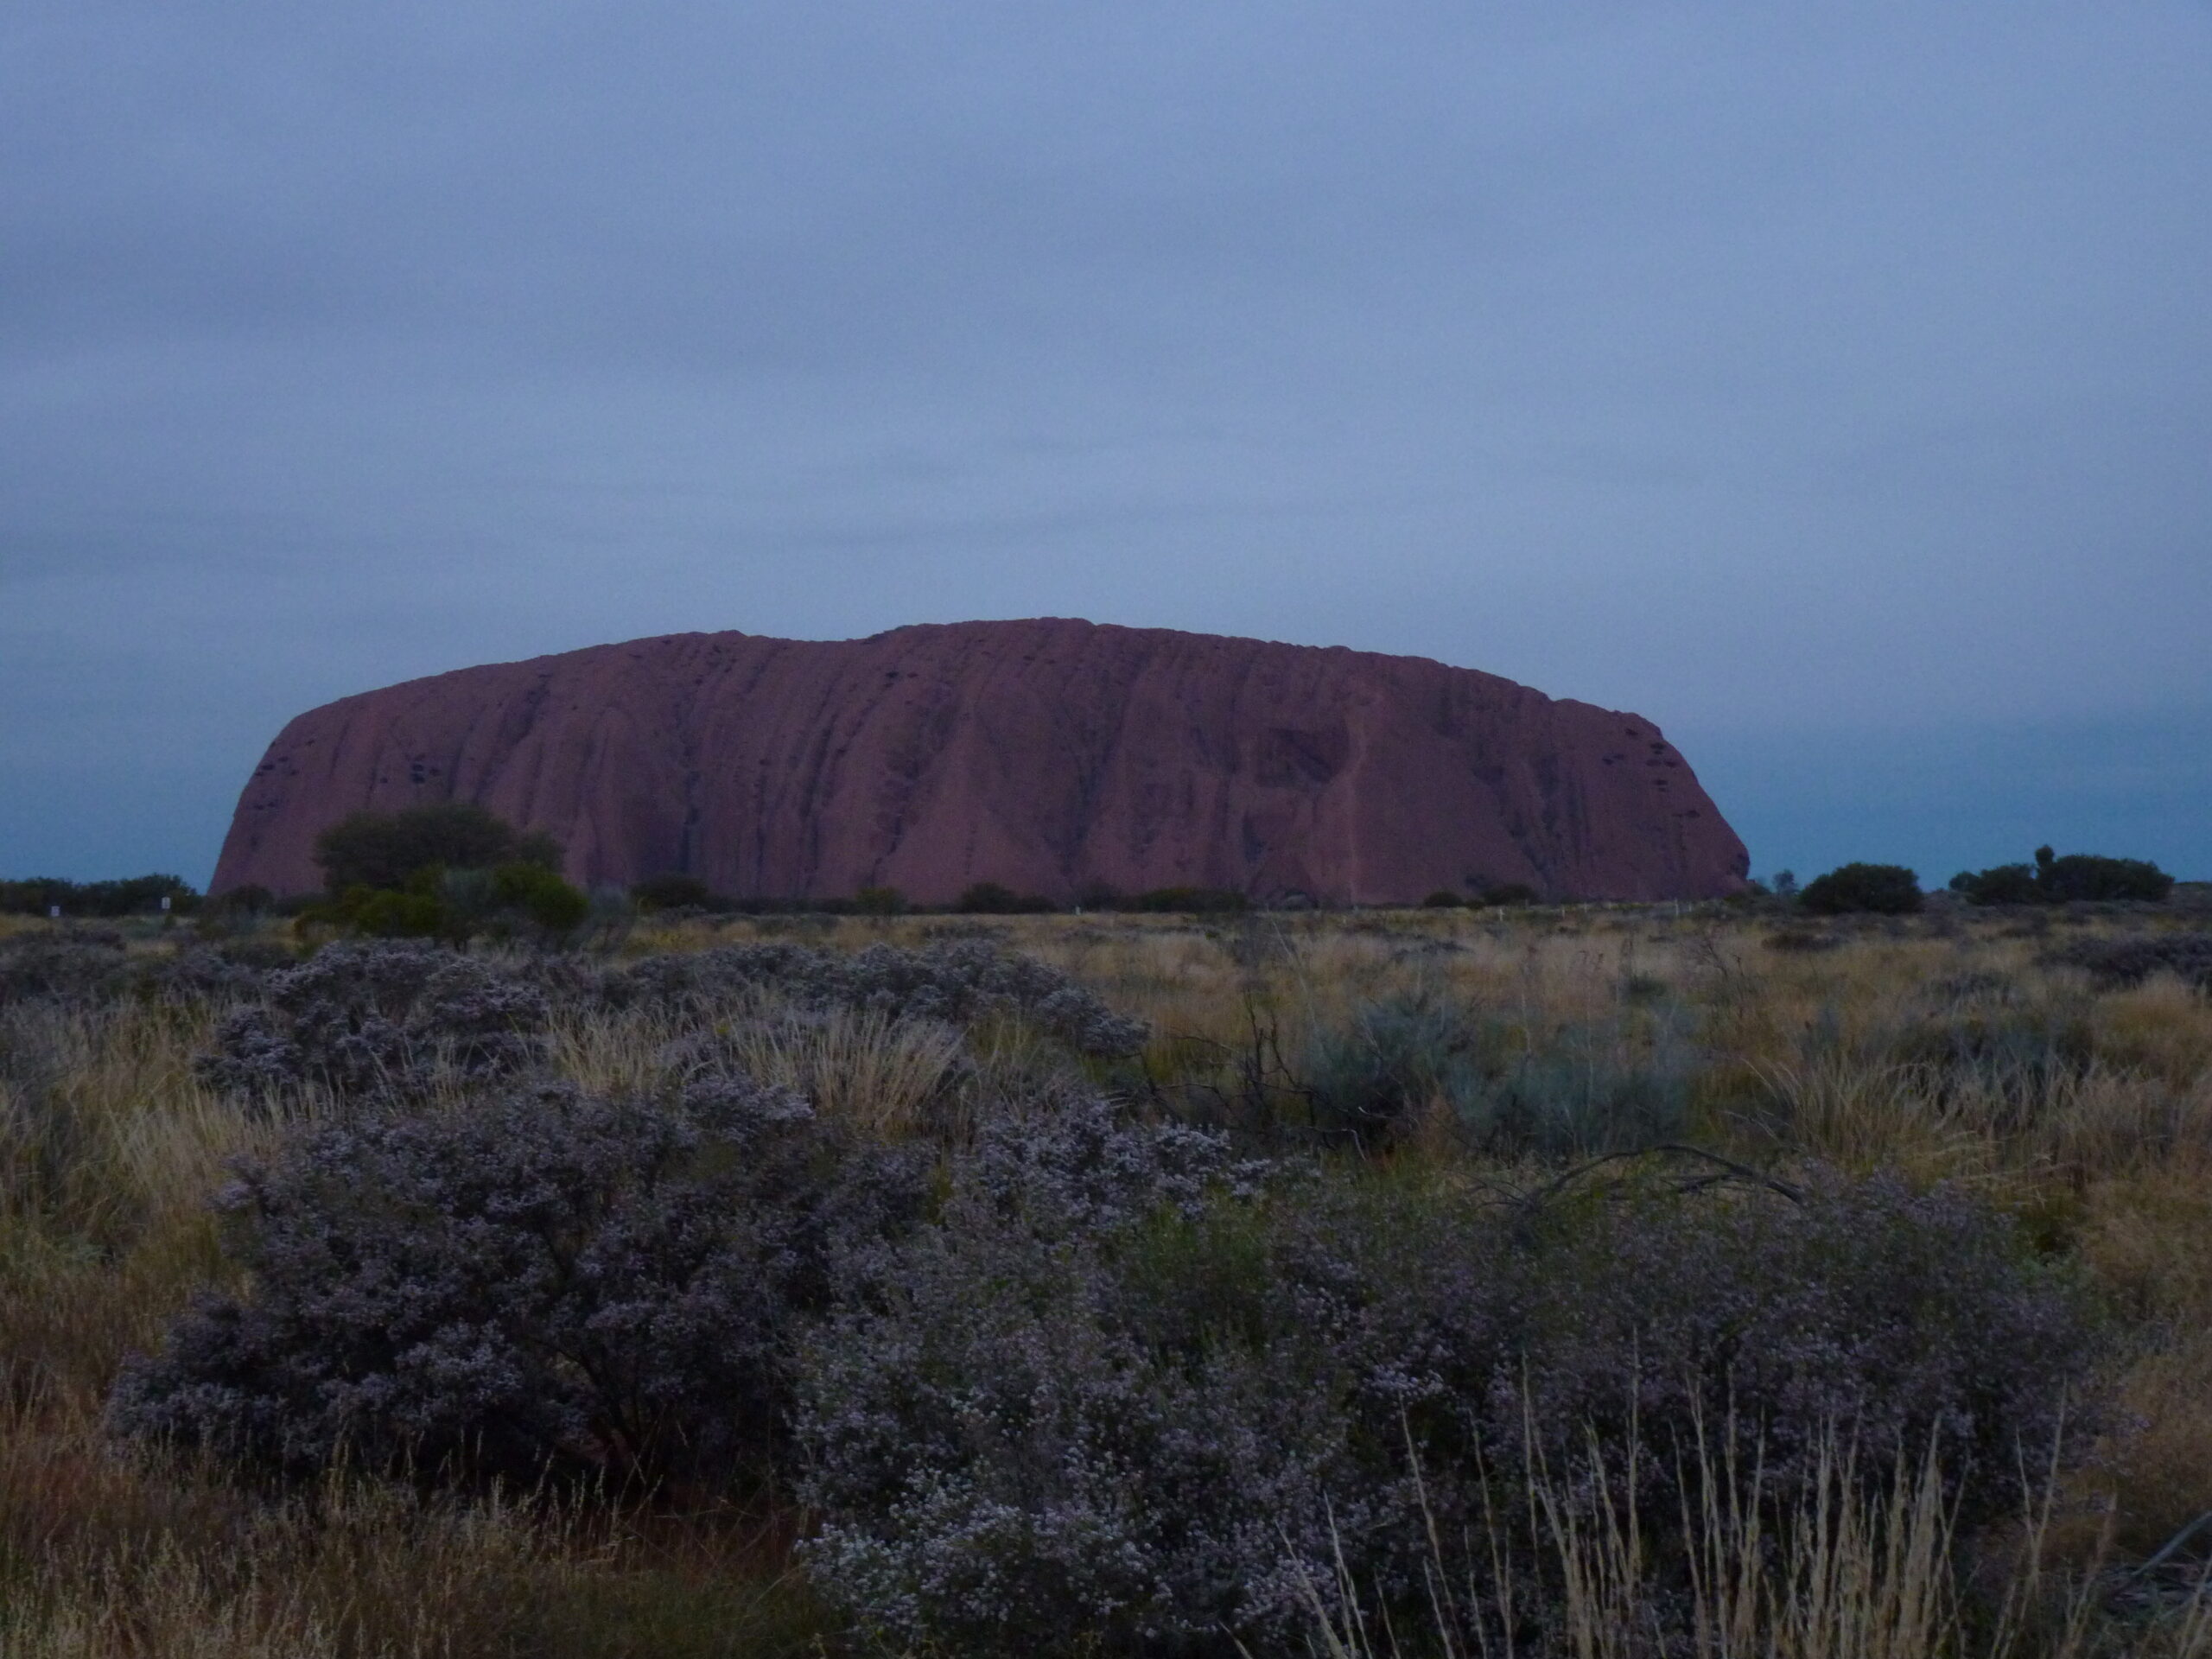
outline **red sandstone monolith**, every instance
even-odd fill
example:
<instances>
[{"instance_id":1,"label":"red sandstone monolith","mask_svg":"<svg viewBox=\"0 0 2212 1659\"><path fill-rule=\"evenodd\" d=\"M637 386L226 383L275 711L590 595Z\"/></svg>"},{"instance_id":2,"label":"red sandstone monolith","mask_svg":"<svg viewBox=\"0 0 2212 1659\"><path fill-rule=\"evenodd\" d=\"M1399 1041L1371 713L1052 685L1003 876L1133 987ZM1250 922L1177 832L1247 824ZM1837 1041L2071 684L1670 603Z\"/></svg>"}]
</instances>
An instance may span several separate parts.
<instances>
[{"instance_id":1,"label":"red sandstone monolith","mask_svg":"<svg viewBox=\"0 0 2212 1659\"><path fill-rule=\"evenodd\" d=\"M1180 885L1236 890L1262 901L1383 904L1519 882L1551 899L1702 899L1743 889L1747 853L1680 756L1651 722L1430 660L1051 619L911 626L850 642L797 642L728 632L666 636L442 674L346 698L297 716L276 738L244 790L212 886L300 892L320 886L315 836L347 813L463 799L562 842L571 880L598 886L682 871L735 897L830 898L884 885L921 902L947 902L979 880L1066 902L1096 887L1130 893Z\"/></svg>"}]
</instances>

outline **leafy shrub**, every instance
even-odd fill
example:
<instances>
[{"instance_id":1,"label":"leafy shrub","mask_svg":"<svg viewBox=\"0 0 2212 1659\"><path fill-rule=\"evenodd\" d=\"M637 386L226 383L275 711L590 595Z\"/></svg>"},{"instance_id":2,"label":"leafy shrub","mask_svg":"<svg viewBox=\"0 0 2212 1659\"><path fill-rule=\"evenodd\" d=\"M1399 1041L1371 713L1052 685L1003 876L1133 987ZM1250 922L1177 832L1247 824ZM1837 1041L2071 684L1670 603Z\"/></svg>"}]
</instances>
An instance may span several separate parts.
<instances>
[{"instance_id":1,"label":"leafy shrub","mask_svg":"<svg viewBox=\"0 0 2212 1659\"><path fill-rule=\"evenodd\" d=\"M459 944L476 937L527 938L532 944L564 944L593 912L592 900L546 865L518 859L491 868L454 868L431 864L411 874L397 888L347 887L336 899L304 912L311 918L380 938L442 938Z\"/></svg>"},{"instance_id":2,"label":"leafy shrub","mask_svg":"<svg viewBox=\"0 0 2212 1659\"><path fill-rule=\"evenodd\" d=\"M727 1077L702 1078L674 1102L609 1101L558 1086L426 1112L387 1110L301 1130L271 1160L251 1165L222 1198L232 1250L253 1276L247 1298L206 1298L173 1327L162 1354L130 1363L116 1387L111 1415L123 1431L199 1446L295 1474L327 1466L342 1455L382 1467L534 1478L552 1470L739 1484L770 1465L784 1435L794 1321L830 1299L839 1252L907 1224L919 1192L916 1173L886 1155L855 1153L796 1097Z\"/></svg>"},{"instance_id":3,"label":"leafy shrub","mask_svg":"<svg viewBox=\"0 0 2212 1659\"><path fill-rule=\"evenodd\" d=\"M513 862L531 863L558 872L562 861L561 849L545 832L522 832L480 805L454 802L406 809L394 813L357 811L327 829L317 838L315 857L334 896L357 887L379 890L400 889L409 879L429 868L481 869Z\"/></svg>"},{"instance_id":4,"label":"leafy shrub","mask_svg":"<svg viewBox=\"0 0 2212 1659\"><path fill-rule=\"evenodd\" d=\"M871 886L860 888L851 903L851 908L859 913L868 915L887 916L903 913L907 907L905 897L898 888L887 886Z\"/></svg>"},{"instance_id":5,"label":"leafy shrub","mask_svg":"<svg viewBox=\"0 0 2212 1659\"><path fill-rule=\"evenodd\" d=\"M590 912L590 901L582 892L563 880L555 871L541 864L519 860L501 865L492 871L493 893L498 903L520 911L550 938L563 938L582 924Z\"/></svg>"},{"instance_id":6,"label":"leafy shrub","mask_svg":"<svg viewBox=\"0 0 2212 1659\"><path fill-rule=\"evenodd\" d=\"M1916 1196L1891 1181L1821 1184L1798 1204L1656 1190L1534 1209L1481 1207L1459 1196L1279 1178L1274 1197L1186 1147L1121 1142L1123 1166L1211 1173L1211 1185L1141 1202L1143 1183L1086 1215L1018 1155L958 1173L941 1224L883 1259L869 1295L838 1313L810 1347L799 1414L808 1497L826 1516L809 1556L821 1583L889 1640L977 1653L1091 1643L1104 1650L1233 1651L1232 1642L1281 1637L1297 1614L1299 1570L1328 1585L1339 1548L1354 1581L1421 1610L1429 1512L1448 1538L1482 1526L1489 1481L1517 1484L1550 1470L1576 1491L1593 1454L1639 1510L1662 1584L1682 1582L1672 1455L1732 1421L1761 1452L1766 1494L1781 1502L1802 1491L1834 1435L1872 1449L1939 1441L1957 1475L1952 1498L1967 1526L2015 1507L2023 1454L2032 1470L2066 1425L2074 1456L2096 1427L2098 1334L2076 1295L2035 1262L2001 1216L1952 1190Z\"/></svg>"},{"instance_id":7,"label":"leafy shrub","mask_svg":"<svg viewBox=\"0 0 2212 1659\"><path fill-rule=\"evenodd\" d=\"M1440 888L1428 894L1421 902L1424 908L1459 908L1467 906L1467 900L1464 896L1451 889Z\"/></svg>"},{"instance_id":8,"label":"leafy shrub","mask_svg":"<svg viewBox=\"0 0 2212 1659\"><path fill-rule=\"evenodd\" d=\"M613 1000L697 1011L744 991L769 988L798 1006L852 1007L967 1027L992 1015L1020 1016L1077 1052L1109 1058L1135 1052L1148 1035L1143 1023L1118 1015L1077 980L1032 957L1000 950L988 940L959 938L912 950L880 944L845 957L786 943L724 946L694 954L645 957L609 983L607 993Z\"/></svg>"},{"instance_id":9,"label":"leafy shrub","mask_svg":"<svg viewBox=\"0 0 2212 1659\"><path fill-rule=\"evenodd\" d=\"M234 1011L218 1028L214 1052L199 1061L200 1075L214 1086L251 1096L288 1098L313 1085L353 1098L419 1097L451 1081L467 1082L511 1076L533 1065L541 1056L549 1007L544 994L526 981L452 950L415 942L340 942L328 945L299 966L271 974L265 982L263 1001Z\"/></svg>"},{"instance_id":10,"label":"leafy shrub","mask_svg":"<svg viewBox=\"0 0 2212 1659\"><path fill-rule=\"evenodd\" d=\"M1804 887L1798 903L1808 913L1828 915L1858 912L1898 914L1917 912L1924 903L1915 871L1899 866L1850 862L1815 879Z\"/></svg>"}]
</instances>

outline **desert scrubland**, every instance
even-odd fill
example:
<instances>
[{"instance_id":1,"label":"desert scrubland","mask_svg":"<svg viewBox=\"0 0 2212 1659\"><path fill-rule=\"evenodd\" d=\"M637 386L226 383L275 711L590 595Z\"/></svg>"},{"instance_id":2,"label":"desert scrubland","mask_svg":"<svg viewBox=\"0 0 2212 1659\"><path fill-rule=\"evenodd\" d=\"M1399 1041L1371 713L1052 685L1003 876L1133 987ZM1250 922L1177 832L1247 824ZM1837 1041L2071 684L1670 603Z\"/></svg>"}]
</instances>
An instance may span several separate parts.
<instances>
[{"instance_id":1,"label":"desert scrubland","mask_svg":"<svg viewBox=\"0 0 2212 1659\"><path fill-rule=\"evenodd\" d=\"M2212 1652L2212 957L2187 906L2083 906L1815 921L1750 904L1644 907L1135 917L643 918L561 954L332 940L310 955L283 922L0 929L0 1651L16 1655L647 1655L916 1652L2018 1656Z\"/></svg>"}]
</instances>

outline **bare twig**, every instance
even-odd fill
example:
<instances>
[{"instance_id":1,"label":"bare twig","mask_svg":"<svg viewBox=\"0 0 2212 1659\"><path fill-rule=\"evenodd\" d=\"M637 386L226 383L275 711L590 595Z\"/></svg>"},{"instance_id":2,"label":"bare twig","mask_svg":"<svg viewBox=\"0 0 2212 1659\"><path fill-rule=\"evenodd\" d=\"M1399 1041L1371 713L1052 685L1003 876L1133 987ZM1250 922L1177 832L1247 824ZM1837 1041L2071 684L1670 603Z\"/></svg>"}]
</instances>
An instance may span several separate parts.
<instances>
[{"instance_id":1,"label":"bare twig","mask_svg":"<svg viewBox=\"0 0 2212 1659\"><path fill-rule=\"evenodd\" d=\"M1802 1187L1702 1147L1678 1142L1664 1142L1640 1148L1601 1155L1565 1173L1524 1200L1527 1209L1535 1210L1550 1202L1581 1178L1609 1165L1662 1154L1700 1160L1720 1168L1728 1175L1772 1192L1795 1203L1802 1204L1805 1195ZM1718 1178L1708 1177L1691 1184L1693 1190L1713 1185Z\"/></svg>"}]
</instances>

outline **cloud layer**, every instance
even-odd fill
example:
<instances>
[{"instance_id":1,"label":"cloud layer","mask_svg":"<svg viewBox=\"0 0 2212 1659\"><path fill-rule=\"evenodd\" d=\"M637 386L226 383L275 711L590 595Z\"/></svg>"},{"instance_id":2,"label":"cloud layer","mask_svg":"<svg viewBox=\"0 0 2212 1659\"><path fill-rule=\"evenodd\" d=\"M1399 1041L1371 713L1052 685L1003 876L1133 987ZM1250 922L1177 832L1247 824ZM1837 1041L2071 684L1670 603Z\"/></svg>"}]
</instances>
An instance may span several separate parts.
<instances>
[{"instance_id":1,"label":"cloud layer","mask_svg":"<svg viewBox=\"0 0 2212 1659\"><path fill-rule=\"evenodd\" d=\"M2114 845L2212 873L2212 785L2186 741L2212 706L2212 11L2197 3L1846 4L1809 14L1745 3L1015 3L283 6L26 0L0 24L0 870L94 874L161 863L204 877L239 781L283 717L334 696L442 668L684 627L842 637L914 620L1056 613L1429 654L1657 718L1703 767L1764 868L1825 858L1834 817L1774 755L1949 756L1859 832L1906 859L2018 857L2012 819L1972 803L2033 766Z\"/></svg>"}]
</instances>

